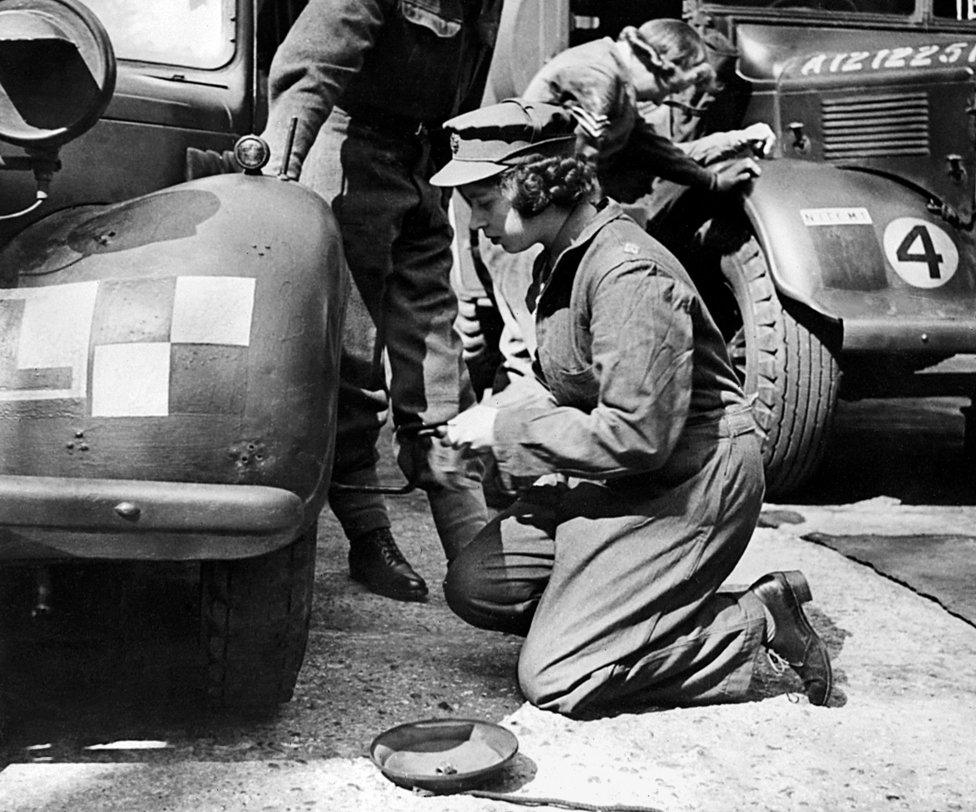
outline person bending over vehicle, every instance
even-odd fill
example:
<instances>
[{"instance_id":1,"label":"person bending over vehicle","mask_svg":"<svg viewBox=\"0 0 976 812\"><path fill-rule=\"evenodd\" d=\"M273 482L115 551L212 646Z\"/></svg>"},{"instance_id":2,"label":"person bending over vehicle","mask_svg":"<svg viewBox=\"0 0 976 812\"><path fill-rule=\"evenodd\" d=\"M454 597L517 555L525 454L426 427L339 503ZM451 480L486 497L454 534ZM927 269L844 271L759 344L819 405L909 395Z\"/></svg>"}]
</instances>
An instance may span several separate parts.
<instances>
[{"instance_id":1,"label":"person bending over vehicle","mask_svg":"<svg viewBox=\"0 0 976 812\"><path fill-rule=\"evenodd\" d=\"M639 27L625 26L616 41L607 37L570 48L551 58L532 79L521 96L526 100L564 105L577 112L580 152L593 158L602 192L618 202L628 203L649 192L654 179L661 178L713 192L727 192L746 184L761 173L757 162L748 157L714 169L705 168L641 117L641 103L661 104L666 98L713 80L714 72L708 61L706 46L697 32L683 21L666 18L650 20ZM775 140L767 127L760 132L736 131L743 143L759 142L767 150Z\"/></svg>"},{"instance_id":2,"label":"person bending over vehicle","mask_svg":"<svg viewBox=\"0 0 976 812\"><path fill-rule=\"evenodd\" d=\"M458 188L471 206L473 227L510 253L543 246L532 275L536 333L535 375L449 420L441 442L468 453L491 454L504 474L525 478L557 474L565 480L531 486L509 509L484 525L449 566L444 591L451 609L474 626L526 635L517 668L524 695L538 707L573 715L640 706L686 705L746 699L758 652L765 647L797 670L811 704L824 705L830 696L832 680L828 650L807 619L800 604L811 599L806 579L798 571L769 573L738 596L718 591L747 547L758 518L764 490L759 437L719 333L681 264L610 201L594 197L588 163L574 154L573 125L562 108L515 99L449 120L455 158L432 178L432 184Z\"/></svg>"},{"instance_id":3,"label":"person bending over vehicle","mask_svg":"<svg viewBox=\"0 0 976 812\"><path fill-rule=\"evenodd\" d=\"M734 70L738 52L729 40L717 31L708 31L702 38L714 76L709 81L688 87L667 97L662 101L649 100L638 104L643 124L663 138L671 141L689 157L704 167L723 166L731 159L744 154L768 157L776 144L776 136L766 123L758 122L739 130L722 130L723 121L741 118L736 93L723 92L734 80ZM664 177L651 178L649 194L635 201L641 210L646 229L680 257L693 245L694 235L703 224L725 208L740 205L723 195L718 195L699 185L688 186Z\"/></svg>"}]
</instances>

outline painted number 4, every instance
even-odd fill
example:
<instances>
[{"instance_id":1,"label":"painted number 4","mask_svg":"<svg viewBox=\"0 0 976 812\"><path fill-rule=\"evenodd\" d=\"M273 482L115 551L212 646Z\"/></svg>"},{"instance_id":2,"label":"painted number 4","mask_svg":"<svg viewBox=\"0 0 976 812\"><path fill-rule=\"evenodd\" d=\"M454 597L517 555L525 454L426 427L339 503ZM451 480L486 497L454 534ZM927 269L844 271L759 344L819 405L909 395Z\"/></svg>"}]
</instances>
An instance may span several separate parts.
<instances>
[{"instance_id":1,"label":"painted number 4","mask_svg":"<svg viewBox=\"0 0 976 812\"><path fill-rule=\"evenodd\" d=\"M928 268L929 278L933 280L941 279L940 271L943 260L943 255L937 252L927 226L919 224L914 226L906 235L896 250L896 258L903 262L925 262ZM916 244L920 247L921 251L912 251Z\"/></svg>"},{"instance_id":2,"label":"painted number 4","mask_svg":"<svg viewBox=\"0 0 976 812\"><path fill-rule=\"evenodd\" d=\"M936 224L914 217L899 217L888 223L884 232L883 243L886 256L892 268L903 281L916 288L935 288L946 284L957 271L959 260L958 249L947 232Z\"/></svg>"}]
</instances>

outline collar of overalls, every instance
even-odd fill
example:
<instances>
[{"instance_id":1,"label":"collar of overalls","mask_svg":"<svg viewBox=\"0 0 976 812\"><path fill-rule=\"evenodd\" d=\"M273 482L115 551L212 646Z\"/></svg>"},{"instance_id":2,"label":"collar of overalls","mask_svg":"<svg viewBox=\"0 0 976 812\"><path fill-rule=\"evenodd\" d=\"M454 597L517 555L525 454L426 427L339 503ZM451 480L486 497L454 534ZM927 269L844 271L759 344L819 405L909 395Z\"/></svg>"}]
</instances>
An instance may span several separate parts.
<instances>
[{"instance_id":1,"label":"collar of overalls","mask_svg":"<svg viewBox=\"0 0 976 812\"><path fill-rule=\"evenodd\" d=\"M542 300L546 293L553 285L557 279L561 279L567 273L560 268L573 268L573 276L579 263L570 259L585 250L598 232L608 223L619 218L626 216L621 206L608 198L604 198L597 203L597 212L586 224L574 240L560 252L553 265L552 271L544 283L539 295L538 302Z\"/></svg>"}]
</instances>

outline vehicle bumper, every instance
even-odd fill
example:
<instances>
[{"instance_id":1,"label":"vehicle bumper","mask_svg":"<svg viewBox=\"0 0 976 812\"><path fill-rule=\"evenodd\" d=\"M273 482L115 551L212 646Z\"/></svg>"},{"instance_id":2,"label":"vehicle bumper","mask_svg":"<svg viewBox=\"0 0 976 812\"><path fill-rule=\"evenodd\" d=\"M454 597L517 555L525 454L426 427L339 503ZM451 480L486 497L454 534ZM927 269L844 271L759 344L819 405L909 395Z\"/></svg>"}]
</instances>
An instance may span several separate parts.
<instances>
[{"instance_id":1,"label":"vehicle bumper","mask_svg":"<svg viewBox=\"0 0 976 812\"><path fill-rule=\"evenodd\" d=\"M934 318L924 319L878 319L867 317L861 318L851 317L843 320L843 347L845 351L883 353L913 352L939 354L970 354L976 352L976 318L951 322L940 321Z\"/></svg>"},{"instance_id":2,"label":"vehicle bumper","mask_svg":"<svg viewBox=\"0 0 976 812\"><path fill-rule=\"evenodd\" d=\"M85 558L140 560L179 560L248 558L269 552L293 541L305 522L304 502L295 493L275 487L125 480L19 476L0 476L0 563L42 559Z\"/></svg>"}]
</instances>

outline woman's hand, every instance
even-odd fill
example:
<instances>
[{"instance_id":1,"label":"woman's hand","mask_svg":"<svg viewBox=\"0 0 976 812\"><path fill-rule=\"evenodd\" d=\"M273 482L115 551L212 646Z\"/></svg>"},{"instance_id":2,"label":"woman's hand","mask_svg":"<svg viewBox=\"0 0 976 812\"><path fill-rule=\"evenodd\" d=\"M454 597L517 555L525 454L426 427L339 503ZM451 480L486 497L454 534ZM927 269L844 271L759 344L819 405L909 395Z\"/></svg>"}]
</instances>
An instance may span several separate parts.
<instances>
[{"instance_id":1,"label":"woman's hand","mask_svg":"<svg viewBox=\"0 0 976 812\"><path fill-rule=\"evenodd\" d=\"M494 424L498 409L482 404L478 404L466 410L447 422L441 435L441 442L454 448L463 449L469 449L476 453L490 450L494 442Z\"/></svg>"},{"instance_id":2,"label":"woman's hand","mask_svg":"<svg viewBox=\"0 0 976 812\"><path fill-rule=\"evenodd\" d=\"M741 158L726 165L716 170L713 191L724 193L735 190L747 184L760 175L761 171L757 162L751 158Z\"/></svg>"},{"instance_id":3,"label":"woman's hand","mask_svg":"<svg viewBox=\"0 0 976 812\"><path fill-rule=\"evenodd\" d=\"M760 122L753 124L737 132L740 138L743 146L749 145L756 154L762 157L767 157L771 154L776 142L776 135L766 123Z\"/></svg>"}]
</instances>

